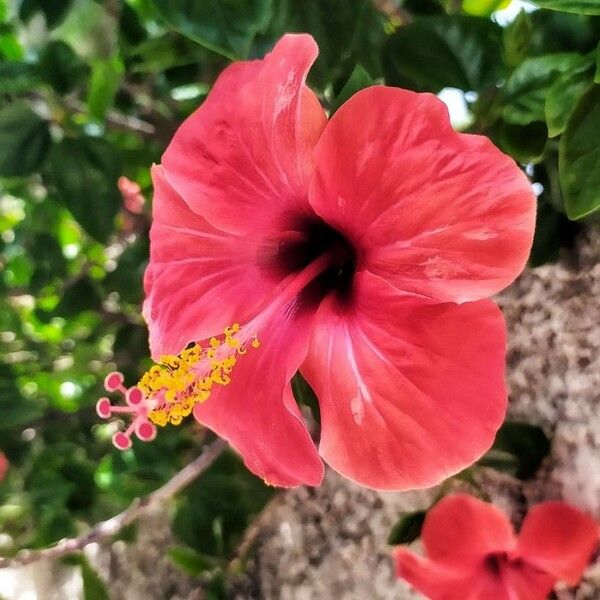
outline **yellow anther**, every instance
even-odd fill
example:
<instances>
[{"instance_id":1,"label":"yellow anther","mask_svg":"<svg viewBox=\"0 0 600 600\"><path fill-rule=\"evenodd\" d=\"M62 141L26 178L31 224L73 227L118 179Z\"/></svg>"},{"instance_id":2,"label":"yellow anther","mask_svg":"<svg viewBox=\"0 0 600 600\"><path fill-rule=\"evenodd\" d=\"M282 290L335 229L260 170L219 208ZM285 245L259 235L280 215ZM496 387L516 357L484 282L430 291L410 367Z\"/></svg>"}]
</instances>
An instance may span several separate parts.
<instances>
[{"instance_id":1,"label":"yellow anther","mask_svg":"<svg viewBox=\"0 0 600 600\"><path fill-rule=\"evenodd\" d=\"M234 336L242 330L238 322L224 329L224 336L209 338L207 349L195 344L183 350L179 356L166 354L160 357L159 364L152 366L141 378L138 385L153 407L148 416L153 423L159 426L164 426L170 423L174 425L180 424L184 418L191 414L195 405L207 401L215 385L227 386L231 380L230 374L237 362L236 354L247 354L247 348ZM259 343L256 333L251 342L252 348L258 348Z\"/></svg>"}]
</instances>

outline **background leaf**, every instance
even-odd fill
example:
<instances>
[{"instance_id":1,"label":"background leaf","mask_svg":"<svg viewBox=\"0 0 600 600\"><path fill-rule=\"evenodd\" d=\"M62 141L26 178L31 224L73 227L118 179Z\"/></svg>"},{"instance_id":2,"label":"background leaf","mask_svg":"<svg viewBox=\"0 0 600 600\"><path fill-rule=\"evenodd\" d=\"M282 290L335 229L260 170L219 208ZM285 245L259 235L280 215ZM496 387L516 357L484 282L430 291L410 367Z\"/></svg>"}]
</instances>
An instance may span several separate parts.
<instances>
[{"instance_id":1,"label":"background leaf","mask_svg":"<svg viewBox=\"0 0 600 600\"><path fill-rule=\"evenodd\" d=\"M559 11L573 12L574 13L592 15L600 15L600 6L597 0L535 0L536 4L541 7Z\"/></svg>"},{"instance_id":2,"label":"background leaf","mask_svg":"<svg viewBox=\"0 0 600 600\"><path fill-rule=\"evenodd\" d=\"M496 83L503 74L503 67L497 50L501 39L501 28L490 21L475 17L461 16L439 17L417 18L413 23L400 27L389 39L384 50L386 79L388 83L421 91L439 92L442 88L453 87L468 91L479 91Z\"/></svg>"},{"instance_id":3,"label":"background leaf","mask_svg":"<svg viewBox=\"0 0 600 600\"><path fill-rule=\"evenodd\" d=\"M403 514L393 527L388 537L387 544L392 545L407 544L412 542L420 536L426 515L426 511L417 511Z\"/></svg>"},{"instance_id":4,"label":"background leaf","mask_svg":"<svg viewBox=\"0 0 600 600\"><path fill-rule=\"evenodd\" d=\"M550 450L550 443L542 428L527 423L507 421L500 428L491 449L477 464L507 472L520 479L528 479L533 476Z\"/></svg>"},{"instance_id":5,"label":"background leaf","mask_svg":"<svg viewBox=\"0 0 600 600\"><path fill-rule=\"evenodd\" d=\"M0 176L10 177L27 175L42 167L47 154L50 143L50 136L48 124L35 113L23 102L14 102L0 109Z\"/></svg>"},{"instance_id":6,"label":"background leaf","mask_svg":"<svg viewBox=\"0 0 600 600\"><path fill-rule=\"evenodd\" d=\"M50 159L50 168L51 178L59 193L61 198L79 224L93 237L101 242L105 242L113 229L113 222L122 202L116 183L120 173L120 163L117 151L105 140L87 137L75 138L67 138L52 148Z\"/></svg>"},{"instance_id":7,"label":"background leaf","mask_svg":"<svg viewBox=\"0 0 600 600\"><path fill-rule=\"evenodd\" d=\"M256 34L266 26L270 14L271 0L223 0L216 2L209 0L149 0L168 25L196 42L230 58L242 58L247 56L252 42Z\"/></svg>"},{"instance_id":8,"label":"background leaf","mask_svg":"<svg viewBox=\"0 0 600 600\"><path fill-rule=\"evenodd\" d=\"M566 129L560 143L559 152L559 166L561 183L565 199L565 205L568 216L572 219L580 219L600 208L600 147L598 143L598 134L600 130L600 85L591 85L587 93L583 95L568 120Z\"/></svg>"}]
</instances>

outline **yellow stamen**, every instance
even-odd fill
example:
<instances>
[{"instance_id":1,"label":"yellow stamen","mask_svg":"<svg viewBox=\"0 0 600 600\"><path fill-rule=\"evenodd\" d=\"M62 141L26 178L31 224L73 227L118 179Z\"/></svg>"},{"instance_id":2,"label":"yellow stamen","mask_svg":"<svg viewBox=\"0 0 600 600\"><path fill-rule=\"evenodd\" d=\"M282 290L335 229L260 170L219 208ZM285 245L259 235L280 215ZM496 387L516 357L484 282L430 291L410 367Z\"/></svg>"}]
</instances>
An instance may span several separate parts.
<instances>
[{"instance_id":1,"label":"yellow stamen","mask_svg":"<svg viewBox=\"0 0 600 600\"><path fill-rule=\"evenodd\" d=\"M138 385L153 408L148 412L148 417L155 425L164 426L168 424L179 425L192 411L195 405L207 401L215 385L227 386L231 380L230 374L237 362L236 354L245 354L248 349L235 337L240 331L240 325L235 323L230 327L225 328L223 338L211 337L207 347L203 348L197 343L184 350L178 355L165 355L160 357L160 364L152 366L142 377ZM260 343L255 333L251 343L252 348L258 348Z\"/></svg>"}]
</instances>

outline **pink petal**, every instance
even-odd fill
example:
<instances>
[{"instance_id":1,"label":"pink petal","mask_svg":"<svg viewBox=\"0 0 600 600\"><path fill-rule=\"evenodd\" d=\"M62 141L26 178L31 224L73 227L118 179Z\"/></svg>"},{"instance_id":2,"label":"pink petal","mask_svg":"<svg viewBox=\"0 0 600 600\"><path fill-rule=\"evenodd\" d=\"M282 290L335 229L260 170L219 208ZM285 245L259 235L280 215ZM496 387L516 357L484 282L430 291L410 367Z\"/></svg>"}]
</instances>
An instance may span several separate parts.
<instances>
[{"instance_id":1,"label":"pink petal","mask_svg":"<svg viewBox=\"0 0 600 600\"><path fill-rule=\"evenodd\" d=\"M502 578L507 588L512 591L513 597L519 600L545 600L553 588L556 582L555 577L538 570L524 562L517 564L513 561L504 566L502 570Z\"/></svg>"},{"instance_id":2,"label":"pink petal","mask_svg":"<svg viewBox=\"0 0 600 600\"><path fill-rule=\"evenodd\" d=\"M442 499L428 512L422 531L422 541L429 557L445 565L464 568L480 562L486 555L509 551L515 547L516 540L512 526L504 513L493 505L466 494L456 494Z\"/></svg>"},{"instance_id":3,"label":"pink petal","mask_svg":"<svg viewBox=\"0 0 600 600\"><path fill-rule=\"evenodd\" d=\"M4 453L0 451L0 482L3 480L9 467L9 462Z\"/></svg>"},{"instance_id":4,"label":"pink petal","mask_svg":"<svg viewBox=\"0 0 600 600\"><path fill-rule=\"evenodd\" d=\"M519 538L520 553L526 561L568 583L573 586L578 583L599 541L599 526L592 518L570 505L560 502L545 502L534 507L529 511L523 523Z\"/></svg>"},{"instance_id":5,"label":"pink petal","mask_svg":"<svg viewBox=\"0 0 600 600\"><path fill-rule=\"evenodd\" d=\"M310 188L310 201L316 212L327 222L343 231L363 249L361 259L364 267L388 280L399 289L443 301L461 302L485 298L499 291L513 281L523 268L531 246L535 219L535 197L527 178L510 157L503 154L485 137L457 133L452 130L445 105L433 95L380 86L375 86L357 93L337 111L326 128L316 148L316 172Z\"/></svg>"},{"instance_id":6,"label":"pink petal","mask_svg":"<svg viewBox=\"0 0 600 600\"><path fill-rule=\"evenodd\" d=\"M154 185L153 220L151 231L150 263L145 276L146 299L144 305L144 315L149 325L151 353L156 360L163 353L178 354L189 342L197 341L222 332L224 327L236 321L247 321L274 288L255 264L257 245L250 237L240 238L215 229L201 216L192 211L165 179L163 167L155 166L152 171Z\"/></svg>"},{"instance_id":7,"label":"pink petal","mask_svg":"<svg viewBox=\"0 0 600 600\"><path fill-rule=\"evenodd\" d=\"M308 357L301 370L319 397L322 423L320 454L337 471L361 484L380 489L403 489L431 486L469 465L488 449L503 418L506 405L506 393L504 380L505 332L501 313L491 301L485 301L459 306L452 304L429 304L410 296L403 296L383 280L367 272L355 276L353 308L336 305L333 300L325 301L319 311Z\"/></svg>"},{"instance_id":8,"label":"pink petal","mask_svg":"<svg viewBox=\"0 0 600 600\"><path fill-rule=\"evenodd\" d=\"M305 85L306 74L318 54L318 48L312 37L306 34L290 34L284 36L263 60L234 63L221 74L203 105L182 124L163 156L166 177L194 211L202 215L217 228L239 234L258 231L266 234L284 220L288 212L308 212L307 193L309 179L313 170L313 149L326 123L326 118L317 98Z\"/></svg>"},{"instance_id":9,"label":"pink petal","mask_svg":"<svg viewBox=\"0 0 600 600\"><path fill-rule=\"evenodd\" d=\"M239 358L231 374L231 382L225 387L213 393L205 403L196 405L194 415L199 422L207 426L229 442L242 456L248 469L272 485L288 487L301 484L318 485L323 478L323 464L310 437L291 392L289 381L306 355L312 319L308 313L295 314L294 304L289 304L270 318L258 332L260 347Z\"/></svg>"},{"instance_id":10,"label":"pink petal","mask_svg":"<svg viewBox=\"0 0 600 600\"><path fill-rule=\"evenodd\" d=\"M393 551L397 575L407 581L417 590L431 600L513 600L507 591L500 577L492 575L481 568L463 569L452 568L434 561L422 558L403 548L398 548Z\"/></svg>"}]
</instances>

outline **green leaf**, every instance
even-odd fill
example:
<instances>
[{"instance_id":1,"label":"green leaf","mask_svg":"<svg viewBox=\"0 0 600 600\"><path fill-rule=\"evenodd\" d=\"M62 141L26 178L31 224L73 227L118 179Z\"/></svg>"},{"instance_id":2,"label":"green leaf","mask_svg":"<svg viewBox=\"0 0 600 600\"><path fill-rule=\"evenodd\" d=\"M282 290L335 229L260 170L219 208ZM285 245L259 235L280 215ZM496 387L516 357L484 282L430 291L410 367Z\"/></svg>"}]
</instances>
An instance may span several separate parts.
<instances>
[{"instance_id":1,"label":"green leaf","mask_svg":"<svg viewBox=\"0 0 600 600\"><path fill-rule=\"evenodd\" d=\"M27 63L15 61L0 61L0 88L3 94L16 94L29 91L36 88L41 83L34 67Z\"/></svg>"},{"instance_id":2,"label":"green leaf","mask_svg":"<svg viewBox=\"0 0 600 600\"><path fill-rule=\"evenodd\" d=\"M539 427L525 423L508 421L501 426L497 433L494 443L491 448L477 464L507 472L520 479L528 479L533 476L550 450L550 443L543 430Z\"/></svg>"},{"instance_id":3,"label":"green leaf","mask_svg":"<svg viewBox=\"0 0 600 600\"><path fill-rule=\"evenodd\" d=\"M193 549L188 547L174 547L167 550L167 556L173 563L189 575L193 576L197 576L208 570L211 570L215 565L215 560L205 556Z\"/></svg>"},{"instance_id":4,"label":"green leaf","mask_svg":"<svg viewBox=\"0 0 600 600\"><path fill-rule=\"evenodd\" d=\"M427 512L422 510L403 514L397 523L393 527L388 537L387 543L390 545L409 544L420 536L422 528Z\"/></svg>"},{"instance_id":5,"label":"green leaf","mask_svg":"<svg viewBox=\"0 0 600 600\"><path fill-rule=\"evenodd\" d=\"M27 21L39 11L44 15L48 28L53 28L60 23L67 13L71 5L73 0L23 0L20 5L19 10L19 16L23 21Z\"/></svg>"},{"instance_id":6,"label":"green leaf","mask_svg":"<svg viewBox=\"0 0 600 600\"><path fill-rule=\"evenodd\" d=\"M105 584L104 583L93 569L85 558L82 558L81 563L81 572L83 584L83 600L111 600Z\"/></svg>"},{"instance_id":7,"label":"green leaf","mask_svg":"<svg viewBox=\"0 0 600 600\"><path fill-rule=\"evenodd\" d=\"M545 121L545 100L549 89L559 75L578 65L581 60L581 55L574 53L560 53L526 59L512 73L501 90L502 116L506 122L518 125L526 125L535 121Z\"/></svg>"},{"instance_id":8,"label":"green leaf","mask_svg":"<svg viewBox=\"0 0 600 600\"><path fill-rule=\"evenodd\" d=\"M122 203L116 184L121 168L120 160L116 149L105 140L87 137L74 139L68 138L53 147L50 156L50 176L64 203L82 228L98 241L105 242L113 230L114 219Z\"/></svg>"},{"instance_id":9,"label":"green leaf","mask_svg":"<svg viewBox=\"0 0 600 600\"><path fill-rule=\"evenodd\" d=\"M263 507L273 494L273 490L265 485L262 481L249 473L237 456L229 452L220 456L211 467L194 483L186 490L180 499L178 509L173 521L173 531L180 540L200 553L212 557L226 557L233 551L251 520Z\"/></svg>"},{"instance_id":10,"label":"green leaf","mask_svg":"<svg viewBox=\"0 0 600 600\"><path fill-rule=\"evenodd\" d=\"M600 132L600 85L592 85L588 91L583 95L568 119L566 129L561 139L559 149L559 170L561 185L563 191L567 215L572 219L580 219L597 210L600 206L600 147L598 143Z\"/></svg>"},{"instance_id":11,"label":"green leaf","mask_svg":"<svg viewBox=\"0 0 600 600\"><path fill-rule=\"evenodd\" d=\"M530 46L533 30L533 23L528 13L522 10L513 22L506 27L503 32L503 52L505 62L510 66L516 66L522 62L526 57Z\"/></svg>"},{"instance_id":12,"label":"green leaf","mask_svg":"<svg viewBox=\"0 0 600 600\"><path fill-rule=\"evenodd\" d=\"M600 15L600 3L596 0L535 0L535 3L540 7L559 11L590 15Z\"/></svg>"},{"instance_id":13,"label":"green leaf","mask_svg":"<svg viewBox=\"0 0 600 600\"><path fill-rule=\"evenodd\" d=\"M318 399L314 391L299 371L297 371L291 381L292 392L296 401L299 405L308 407L316 423L320 425L320 409Z\"/></svg>"},{"instance_id":14,"label":"green leaf","mask_svg":"<svg viewBox=\"0 0 600 600\"><path fill-rule=\"evenodd\" d=\"M45 45L41 53L39 59L39 73L42 78L60 94L64 94L70 91L84 76L86 72L86 66L76 53L72 49L69 45L61 41L54 40Z\"/></svg>"},{"instance_id":15,"label":"green leaf","mask_svg":"<svg viewBox=\"0 0 600 600\"><path fill-rule=\"evenodd\" d=\"M476 16L487 17L496 11L505 8L510 4L511 0L462 0L462 8L465 13Z\"/></svg>"},{"instance_id":16,"label":"green leaf","mask_svg":"<svg viewBox=\"0 0 600 600\"><path fill-rule=\"evenodd\" d=\"M122 62L116 55L108 59L95 61L92 65L92 72L89 85L87 100L88 110L93 117L99 120L103 120L107 112L113 105L115 97L119 89L124 73L124 67Z\"/></svg>"},{"instance_id":17,"label":"green leaf","mask_svg":"<svg viewBox=\"0 0 600 600\"><path fill-rule=\"evenodd\" d=\"M599 42L596 52L596 69L594 77L594 83L600 83L600 44Z\"/></svg>"},{"instance_id":18,"label":"green leaf","mask_svg":"<svg viewBox=\"0 0 600 600\"><path fill-rule=\"evenodd\" d=\"M309 75L311 83L322 89L332 84L337 91L343 86L358 63L370 74L378 77L383 74L381 64L381 51L386 38L385 28L386 19L383 13L376 9L372 0L327 0L326 2L289 0L274 0L274 16L269 33L269 46L287 31L300 31L312 34L319 46L319 56Z\"/></svg>"},{"instance_id":19,"label":"green leaf","mask_svg":"<svg viewBox=\"0 0 600 600\"><path fill-rule=\"evenodd\" d=\"M545 102L545 111L549 137L555 137L564 131L569 116L579 99L588 88L592 79L593 63L590 57L583 58L580 65L560 75L548 89Z\"/></svg>"},{"instance_id":20,"label":"green leaf","mask_svg":"<svg viewBox=\"0 0 600 600\"><path fill-rule=\"evenodd\" d=\"M180 33L200 44L231 59L246 57L255 35L265 27L270 16L271 0L195 0L149 0L167 24Z\"/></svg>"},{"instance_id":21,"label":"green leaf","mask_svg":"<svg viewBox=\"0 0 600 600\"><path fill-rule=\"evenodd\" d=\"M571 245L580 229L577 223L569 220L565 215L558 211L548 202L538 197L536 224L534 239L528 263L533 268L558 259L561 247Z\"/></svg>"},{"instance_id":22,"label":"green leaf","mask_svg":"<svg viewBox=\"0 0 600 600\"><path fill-rule=\"evenodd\" d=\"M0 110L0 176L10 177L27 175L39 169L42 165L46 157L50 142L50 135L47 122L35 114L25 103L15 102Z\"/></svg>"},{"instance_id":23,"label":"green leaf","mask_svg":"<svg viewBox=\"0 0 600 600\"><path fill-rule=\"evenodd\" d=\"M500 131L500 144L503 150L515 158L518 162L525 163L537 162L542 156L546 145L548 134L546 123L535 121L525 126L502 123Z\"/></svg>"},{"instance_id":24,"label":"green leaf","mask_svg":"<svg viewBox=\"0 0 600 600\"><path fill-rule=\"evenodd\" d=\"M503 70L498 51L501 41L502 32L500 27L487 19L466 16L421 17L412 23L401 27L389 38L385 48L385 67L386 80L389 84L402 86L421 91L437 92L446 87L453 87L468 91L479 91L489 86L493 86L502 76Z\"/></svg>"},{"instance_id":25,"label":"green leaf","mask_svg":"<svg viewBox=\"0 0 600 600\"><path fill-rule=\"evenodd\" d=\"M357 65L354 69L349 79L339 93L332 102L331 110L331 114L335 113L343 103L347 101L350 97L360 90L375 84L376 82L370 75L361 65Z\"/></svg>"}]
</instances>

